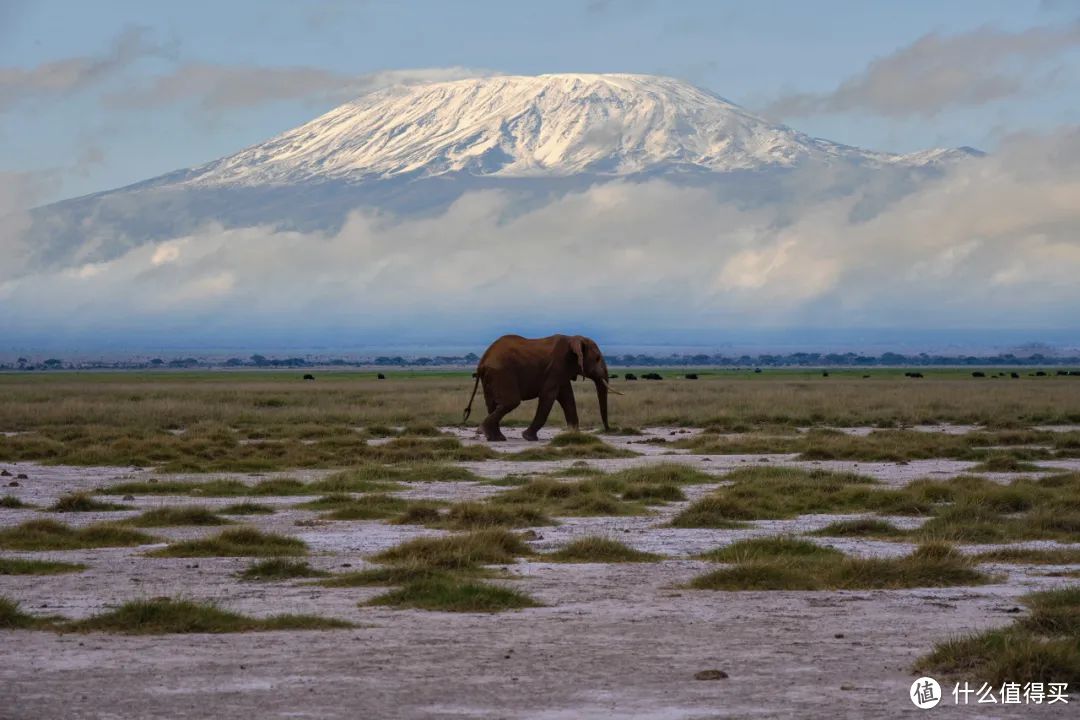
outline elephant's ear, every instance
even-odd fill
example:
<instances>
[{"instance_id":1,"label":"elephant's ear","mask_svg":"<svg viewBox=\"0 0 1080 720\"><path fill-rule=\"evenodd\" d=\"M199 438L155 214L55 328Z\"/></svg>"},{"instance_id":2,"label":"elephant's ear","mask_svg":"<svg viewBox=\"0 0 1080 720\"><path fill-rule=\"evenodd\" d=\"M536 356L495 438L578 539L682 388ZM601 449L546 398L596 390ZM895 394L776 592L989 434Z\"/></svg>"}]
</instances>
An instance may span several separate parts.
<instances>
[{"instance_id":1,"label":"elephant's ear","mask_svg":"<svg viewBox=\"0 0 1080 720\"><path fill-rule=\"evenodd\" d=\"M576 355L578 366L578 370L577 374L584 376L585 372L584 363L584 350L581 336L572 336L568 338L570 350Z\"/></svg>"}]
</instances>

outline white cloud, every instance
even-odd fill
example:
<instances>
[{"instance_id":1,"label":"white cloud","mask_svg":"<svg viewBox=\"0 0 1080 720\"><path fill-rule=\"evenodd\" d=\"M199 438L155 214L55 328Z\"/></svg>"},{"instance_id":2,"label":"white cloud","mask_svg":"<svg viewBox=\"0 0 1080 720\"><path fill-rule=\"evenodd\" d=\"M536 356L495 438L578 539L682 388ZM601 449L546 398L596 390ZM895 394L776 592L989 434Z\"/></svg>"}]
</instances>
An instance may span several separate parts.
<instances>
[{"instance_id":1,"label":"white cloud","mask_svg":"<svg viewBox=\"0 0 1080 720\"><path fill-rule=\"evenodd\" d=\"M425 68L381 71L364 74L341 73L313 67L297 66L280 67L214 64L193 62L178 66L146 83L110 94L106 99L109 105L119 108L148 109L190 102L205 112L213 113L260 106L283 101L302 101L317 105L340 104L368 92L385 87L451 80L492 74L491 71L459 67Z\"/></svg>"},{"instance_id":2,"label":"white cloud","mask_svg":"<svg viewBox=\"0 0 1080 720\"><path fill-rule=\"evenodd\" d=\"M703 188L678 187L662 181L603 184L515 215L510 194L497 191L468 193L437 217L401 219L371 212L355 212L338 233L279 232L261 227L226 229L211 226L189 236L134 248L109 262L0 280L0 325L36 323L59 327L156 326L199 318L208 327L306 327L317 324L362 328L392 325L445 333L472 319L498 319L509 326L542 318L587 321L595 327L696 327L717 329L771 325L917 327L1076 327L1074 309L1080 295L1080 128L1066 128L1051 134L1011 137L996 156L969 160L863 221L853 220L860 195L777 207L742 209Z\"/></svg>"},{"instance_id":3,"label":"white cloud","mask_svg":"<svg viewBox=\"0 0 1080 720\"><path fill-rule=\"evenodd\" d=\"M893 117L932 116L949 107L978 106L1007 97L1023 94L1033 88L1053 87L1054 60L1062 51L1080 46L1080 21L1067 24L1041 26L1013 32L986 27L950 36L930 33L886 56L874 60L861 72L842 82L832 91L820 93L794 93L778 98L766 109L767 113L780 117L859 111Z\"/></svg>"},{"instance_id":4,"label":"white cloud","mask_svg":"<svg viewBox=\"0 0 1080 720\"><path fill-rule=\"evenodd\" d=\"M65 58L29 67L0 67L0 111L25 101L48 98L64 97L88 88L118 74L145 57L172 55L174 49L152 39L146 28L131 26L119 33L106 51L100 54Z\"/></svg>"}]
</instances>

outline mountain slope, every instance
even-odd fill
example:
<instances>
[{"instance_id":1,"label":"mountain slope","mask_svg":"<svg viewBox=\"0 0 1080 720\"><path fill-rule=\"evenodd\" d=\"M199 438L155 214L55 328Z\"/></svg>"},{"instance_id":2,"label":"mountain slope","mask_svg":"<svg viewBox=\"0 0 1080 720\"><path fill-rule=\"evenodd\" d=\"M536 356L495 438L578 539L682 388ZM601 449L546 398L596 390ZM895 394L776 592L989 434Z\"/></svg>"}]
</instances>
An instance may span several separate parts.
<instances>
[{"instance_id":1,"label":"mountain slope","mask_svg":"<svg viewBox=\"0 0 1080 720\"><path fill-rule=\"evenodd\" d=\"M711 93L671 78L637 75L558 74L533 77L500 76L391 88L373 92L270 140L203 166L177 171L129 186L35 209L27 244L36 267L107 260L143 243L192 233L211 224L232 227L253 226L334 232L352 210L370 207L399 217L438 212L464 194L478 189L510 192L522 208L614 179L632 182L656 179L706 188L725 200L747 206L785 202L794 196L824 198L859 192L864 197L856 212L870 213L960 158L979 153L969 149L934 149L908 155L873 152L812 137L759 117ZM800 170L798 186L786 179L792 170Z\"/></svg>"},{"instance_id":2,"label":"mountain slope","mask_svg":"<svg viewBox=\"0 0 1080 720\"><path fill-rule=\"evenodd\" d=\"M711 93L674 79L640 75L557 74L534 77L497 76L382 90L365 96L271 140L194 170L183 182L211 185L287 184L317 180L361 181L406 175L432 176L457 172L504 177L556 177L585 173L625 175L647 172L663 166L714 172L791 167L808 160L920 165L944 159L957 151L936 151L910 156L871 152L813 138L762 119Z\"/></svg>"}]
</instances>

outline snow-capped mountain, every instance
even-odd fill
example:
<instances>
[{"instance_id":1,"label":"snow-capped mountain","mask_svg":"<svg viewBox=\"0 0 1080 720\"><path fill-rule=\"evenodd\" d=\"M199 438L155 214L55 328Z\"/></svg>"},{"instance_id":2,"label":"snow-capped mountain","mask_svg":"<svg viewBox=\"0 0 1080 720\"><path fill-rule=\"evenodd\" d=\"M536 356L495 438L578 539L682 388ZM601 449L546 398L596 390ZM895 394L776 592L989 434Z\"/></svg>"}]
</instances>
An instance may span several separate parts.
<instances>
[{"instance_id":1,"label":"snow-capped mountain","mask_svg":"<svg viewBox=\"0 0 1080 720\"><path fill-rule=\"evenodd\" d=\"M751 204L784 201L794 190L783 180L792 170L801 170L803 179L825 168L820 181L803 182L799 191L826 197L872 187L892 195L901 194L953 161L981 153L967 148L929 150L907 155L873 152L812 137L759 117L716 95L672 78L625 74L557 74L532 77L496 76L391 88L373 92L272 139L206 165L177 171L123 188L65 201L35 211L30 237L39 265L57 264L77 255L81 262L103 260L147 241L179 236L209 224L334 230L352 210L367 207L403 216L437 211L467 192L480 189L503 189L523 198L546 198L614 180L633 182L658 178L712 188L726 199ZM868 198L862 209L878 206L882 198ZM867 173L876 174L875 183L866 183Z\"/></svg>"},{"instance_id":2,"label":"snow-capped mountain","mask_svg":"<svg viewBox=\"0 0 1080 720\"><path fill-rule=\"evenodd\" d=\"M456 173L502 177L556 177L587 173L602 175L631 175L665 167L721 172L791 167L810 159L916 166L938 161L963 151L933 150L908 156L871 152L814 138L767 121L718 96L675 79L643 75L613 74L555 74L538 76L496 76L389 89L371 93L270 140L194 170L184 181L206 185L268 185L330 180L365 181L407 175L423 177Z\"/></svg>"}]
</instances>

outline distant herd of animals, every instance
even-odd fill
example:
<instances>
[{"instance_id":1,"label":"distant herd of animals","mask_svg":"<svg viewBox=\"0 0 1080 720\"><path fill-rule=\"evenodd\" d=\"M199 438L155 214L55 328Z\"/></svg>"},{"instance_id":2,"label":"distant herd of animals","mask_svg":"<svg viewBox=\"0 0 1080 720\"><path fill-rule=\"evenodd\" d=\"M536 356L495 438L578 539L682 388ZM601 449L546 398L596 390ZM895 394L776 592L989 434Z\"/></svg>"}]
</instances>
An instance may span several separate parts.
<instances>
[{"instance_id":1,"label":"distant herd of animals","mask_svg":"<svg viewBox=\"0 0 1080 720\"><path fill-rule=\"evenodd\" d=\"M488 442L506 441L499 425L503 418L526 400L539 399L532 423L521 433L524 439L535 442L555 403L560 405L569 429L577 430L579 422L572 382L580 377L592 380L595 386L601 419L605 431L609 431L608 414L608 394L622 394L610 387L609 379L617 379L620 375L609 373L605 359L598 345L593 339L578 335L560 335L531 339L516 335L503 335L490 345L478 362L473 390L463 414L462 424L468 421L478 388L482 387L487 414L479 426ZM660 373L651 372L640 375L642 380L662 380ZM907 371L905 377L919 379L924 377L923 372ZM1080 371L1057 370L1057 375L1080 376ZM624 373L623 379L634 382L639 378L633 373ZM976 378L988 377L985 371L974 371L970 374ZM697 373L684 373L685 380L698 380ZM1045 377L1048 372L1040 370L1028 375ZM1020 374L1012 370L1007 376L1018 380ZM314 375L305 373L303 380L314 381ZM1007 373L1000 371L989 377L1005 377ZM383 373L377 373L378 380L387 379ZM821 371L824 378L829 376L829 371ZM755 368L753 373L762 373L761 368Z\"/></svg>"}]
</instances>

